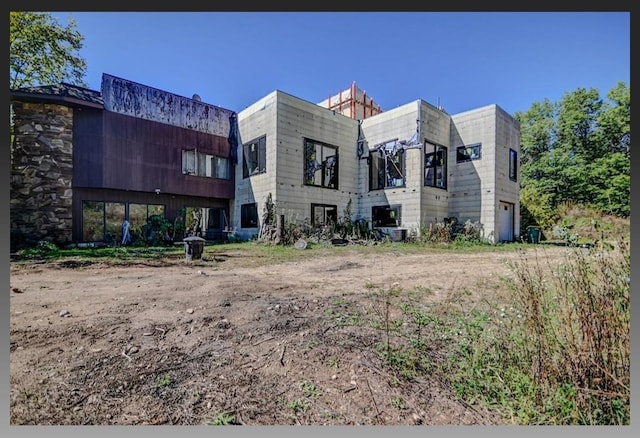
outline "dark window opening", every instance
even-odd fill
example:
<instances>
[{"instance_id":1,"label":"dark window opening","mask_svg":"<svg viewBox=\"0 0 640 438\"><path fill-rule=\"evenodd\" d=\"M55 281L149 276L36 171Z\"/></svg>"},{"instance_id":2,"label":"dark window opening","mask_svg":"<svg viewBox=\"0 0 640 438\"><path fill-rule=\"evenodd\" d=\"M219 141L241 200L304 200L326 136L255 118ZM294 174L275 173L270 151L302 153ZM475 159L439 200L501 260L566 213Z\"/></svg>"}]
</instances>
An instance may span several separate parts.
<instances>
[{"instance_id":1,"label":"dark window opening","mask_svg":"<svg viewBox=\"0 0 640 438\"><path fill-rule=\"evenodd\" d=\"M443 146L438 146L425 141L424 185L427 186L446 189L447 185L447 148Z\"/></svg>"},{"instance_id":2,"label":"dark window opening","mask_svg":"<svg viewBox=\"0 0 640 438\"><path fill-rule=\"evenodd\" d=\"M320 226L327 225L333 223L334 225L337 221L337 205L315 204L311 204L311 226Z\"/></svg>"},{"instance_id":3,"label":"dark window opening","mask_svg":"<svg viewBox=\"0 0 640 438\"><path fill-rule=\"evenodd\" d=\"M207 240L220 241L224 240L226 236L224 235L223 231L229 227L225 208L208 208L207 218L205 236Z\"/></svg>"},{"instance_id":4,"label":"dark window opening","mask_svg":"<svg viewBox=\"0 0 640 438\"><path fill-rule=\"evenodd\" d=\"M243 146L243 178L262 173L266 173L266 136L263 136L253 141L248 143Z\"/></svg>"},{"instance_id":5,"label":"dark window opening","mask_svg":"<svg viewBox=\"0 0 640 438\"><path fill-rule=\"evenodd\" d=\"M338 148L330 145L308 139L304 139L304 184L314 186L336 189L338 188Z\"/></svg>"},{"instance_id":6,"label":"dark window opening","mask_svg":"<svg viewBox=\"0 0 640 438\"><path fill-rule=\"evenodd\" d=\"M511 149L509 151L509 176L510 180L515 181L517 181L517 153L515 150Z\"/></svg>"},{"instance_id":7,"label":"dark window opening","mask_svg":"<svg viewBox=\"0 0 640 438\"><path fill-rule=\"evenodd\" d=\"M241 205L241 228L258 228L258 210L257 203L250 203Z\"/></svg>"},{"instance_id":8,"label":"dark window opening","mask_svg":"<svg viewBox=\"0 0 640 438\"><path fill-rule=\"evenodd\" d=\"M457 149L456 159L457 163L466 162L474 160L477 160L481 158L481 143L465 146L459 146Z\"/></svg>"},{"instance_id":9,"label":"dark window opening","mask_svg":"<svg viewBox=\"0 0 640 438\"><path fill-rule=\"evenodd\" d=\"M370 152L369 165L369 185L370 190L375 190L393 187L404 187L406 183L405 176L405 151L402 145L395 140L392 140L381 145Z\"/></svg>"},{"instance_id":10,"label":"dark window opening","mask_svg":"<svg viewBox=\"0 0 640 438\"><path fill-rule=\"evenodd\" d=\"M384 206L376 206L372 207L372 221L373 227L398 227L401 223L401 219L400 215L401 211L401 207L398 205L392 206L386 205Z\"/></svg>"}]
</instances>

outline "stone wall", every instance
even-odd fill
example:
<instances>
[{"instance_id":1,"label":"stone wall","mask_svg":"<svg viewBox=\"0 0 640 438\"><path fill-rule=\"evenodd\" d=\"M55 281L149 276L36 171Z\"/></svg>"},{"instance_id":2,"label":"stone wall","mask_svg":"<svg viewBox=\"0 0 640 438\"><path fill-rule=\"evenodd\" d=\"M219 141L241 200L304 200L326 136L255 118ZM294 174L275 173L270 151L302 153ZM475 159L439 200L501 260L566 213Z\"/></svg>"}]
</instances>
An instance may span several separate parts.
<instances>
[{"instance_id":1,"label":"stone wall","mask_svg":"<svg viewBox=\"0 0 640 438\"><path fill-rule=\"evenodd\" d=\"M11 155L10 211L12 251L20 243L34 243L40 240L45 240L58 244L71 243L72 237L73 114L73 109L62 105L18 102L13 101L14 136Z\"/></svg>"}]
</instances>

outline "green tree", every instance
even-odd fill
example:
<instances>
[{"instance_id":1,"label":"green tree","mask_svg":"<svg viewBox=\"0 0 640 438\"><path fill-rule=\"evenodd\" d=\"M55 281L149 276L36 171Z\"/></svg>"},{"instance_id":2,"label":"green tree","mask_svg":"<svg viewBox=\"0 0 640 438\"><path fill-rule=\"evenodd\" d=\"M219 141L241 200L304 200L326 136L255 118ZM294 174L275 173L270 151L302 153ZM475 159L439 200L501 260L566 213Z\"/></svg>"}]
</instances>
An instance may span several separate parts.
<instances>
[{"instance_id":1,"label":"green tree","mask_svg":"<svg viewBox=\"0 0 640 438\"><path fill-rule=\"evenodd\" d=\"M526 166L530 163L535 162L543 156L552 150L555 140L557 130L555 117L557 105L546 99L544 101L534 103L529 110L518 115L521 126L521 156L520 161L521 167L521 173L530 170L535 170L535 166ZM533 173L528 176L534 178Z\"/></svg>"},{"instance_id":2,"label":"green tree","mask_svg":"<svg viewBox=\"0 0 640 438\"><path fill-rule=\"evenodd\" d=\"M554 211L563 203L568 202L592 206L604 213L628 216L630 211L630 88L625 82L620 81L607 93L606 100L600 97L598 90L581 88L565 93L560 101L552 102L547 99L533 104L529 110L514 115L520 121L521 155L521 205L522 223L549 226L549 221L556 217Z\"/></svg>"},{"instance_id":3,"label":"green tree","mask_svg":"<svg viewBox=\"0 0 640 438\"><path fill-rule=\"evenodd\" d=\"M557 117L558 125L558 131L556 148L561 148L569 153L589 159L593 159L602 156L603 150L596 141L596 133L599 128L597 122L603 104L597 89L591 89L579 88L574 91L565 93L559 104Z\"/></svg>"},{"instance_id":4,"label":"green tree","mask_svg":"<svg viewBox=\"0 0 640 438\"><path fill-rule=\"evenodd\" d=\"M85 87L84 78L86 71L86 62L79 54L84 38L77 30L76 22L71 17L66 27L61 25L50 13L42 12L10 12L10 89L67 82Z\"/></svg>"},{"instance_id":5,"label":"green tree","mask_svg":"<svg viewBox=\"0 0 640 438\"><path fill-rule=\"evenodd\" d=\"M607 152L622 152L628 154L630 153L630 89L625 82L620 81L607 93L608 102L605 103L598 119L599 130L597 140Z\"/></svg>"}]
</instances>

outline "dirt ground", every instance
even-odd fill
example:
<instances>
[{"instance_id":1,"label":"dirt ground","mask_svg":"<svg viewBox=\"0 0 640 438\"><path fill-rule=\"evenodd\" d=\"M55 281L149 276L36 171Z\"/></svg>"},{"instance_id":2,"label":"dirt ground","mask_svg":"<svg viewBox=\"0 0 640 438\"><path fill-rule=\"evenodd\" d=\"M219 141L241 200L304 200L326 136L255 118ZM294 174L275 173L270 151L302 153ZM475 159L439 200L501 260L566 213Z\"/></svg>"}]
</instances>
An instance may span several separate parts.
<instances>
[{"instance_id":1,"label":"dirt ground","mask_svg":"<svg viewBox=\"0 0 640 438\"><path fill-rule=\"evenodd\" d=\"M309 248L299 260L282 262L254 259L250 249L228 250L223 246L207 247L202 260L186 261L184 257L122 263L65 259L48 262L11 262L10 280L10 424L71 425L75 424L122 425L160 424L321 425L442 425L499 424L508 422L494 412L462 402L439 377L403 379L386 366L375 348L384 335L366 323L340 323L356 314L361 322L374 315L372 291L398 287L404 290L424 291L424 301L450 301L457 291L469 291L468 306L484 295L498 292L505 287L501 278L513 276L508 261L521 260L527 250L486 252L404 251L395 247L366 252L349 246L326 252ZM562 257L565 248L535 249L536 257ZM437 343L433 343L433 361L439 358Z\"/></svg>"}]
</instances>

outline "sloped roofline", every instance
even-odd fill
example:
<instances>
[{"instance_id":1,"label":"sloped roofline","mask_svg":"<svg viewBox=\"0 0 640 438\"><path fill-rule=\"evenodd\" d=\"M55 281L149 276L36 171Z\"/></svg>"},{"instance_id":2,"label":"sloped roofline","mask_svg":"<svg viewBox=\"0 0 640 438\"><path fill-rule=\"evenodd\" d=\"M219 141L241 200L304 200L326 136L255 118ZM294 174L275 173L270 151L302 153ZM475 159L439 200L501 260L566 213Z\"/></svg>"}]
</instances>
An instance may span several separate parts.
<instances>
[{"instance_id":1,"label":"sloped roofline","mask_svg":"<svg viewBox=\"0 0 640 438\"><path fill-rule=\"evenodd\" d=\"M104 105L101 93L99 91L93 90L76 85L63 82L59 84L29 87L23 87L10 91L10 97L15 100L19 100L35 102L40 102L47 101L55 103L68 104L74 106L78 106L91 107L99 109L103 109Z\"/></svg>"}]
</instances>

